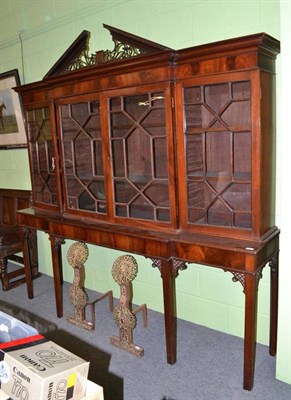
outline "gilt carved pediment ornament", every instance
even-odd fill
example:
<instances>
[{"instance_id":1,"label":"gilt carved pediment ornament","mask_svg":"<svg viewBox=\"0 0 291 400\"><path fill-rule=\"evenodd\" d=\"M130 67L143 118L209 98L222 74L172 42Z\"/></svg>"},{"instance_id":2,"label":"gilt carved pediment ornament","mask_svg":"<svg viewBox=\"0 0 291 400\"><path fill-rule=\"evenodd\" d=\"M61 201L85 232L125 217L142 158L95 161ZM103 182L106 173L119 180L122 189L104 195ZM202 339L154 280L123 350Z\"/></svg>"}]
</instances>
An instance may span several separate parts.
<instances>
[{"instance_id":1,"label":"gilt carved pediment ornament","mask_svg":"<svg viewBox=\"0 0 291 400\"><path fill-rule=\"evenodd\" d=\"M147 54L152 54L167 50L169 50L169 48L151 41L115 28L108 25L103 24L103 27L110 31L114 45L113 50L101 50L91 54L89 48L90 32L85 30L81 33L43 78L46 78L62 74L71 71L94 65L98 65L104 63L115 60L120 60Z\"/></svg>"}]
</instances>

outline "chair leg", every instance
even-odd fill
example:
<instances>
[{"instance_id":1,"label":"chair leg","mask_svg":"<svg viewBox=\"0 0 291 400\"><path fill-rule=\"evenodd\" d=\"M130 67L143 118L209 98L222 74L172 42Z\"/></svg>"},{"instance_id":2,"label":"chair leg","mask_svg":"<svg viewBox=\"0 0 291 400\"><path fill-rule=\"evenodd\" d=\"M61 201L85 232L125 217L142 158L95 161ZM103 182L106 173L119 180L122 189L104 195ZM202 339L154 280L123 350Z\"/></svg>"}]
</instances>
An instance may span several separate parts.
<instances>
[{"instance_id":1,"label":"chair leg","mask_svg":"<svg viewBox=\"0 0 291 400\"><path fill-rule=\"evenodd\" d=\"M20 232L20 237L22 245L22 249L24 264L24 268L26 281L28 297L29 299L33 299L34 297L33 287L32 276L32 272L31 261L30 252L29 239L31 232L32 231L28 228L21 227Z\"/></svg>"},{"instance_id":2,"label":"chair leg","mask_svg":"<svg viewBox=\"0 0 291 400\"><path fill-rule=\"evenodd\" d=\"M9 283L7 272L7 258L5 257L0 257L0 266L2 285L3 290L5 291L8 289Z\"/></svg>"}]
</instances>

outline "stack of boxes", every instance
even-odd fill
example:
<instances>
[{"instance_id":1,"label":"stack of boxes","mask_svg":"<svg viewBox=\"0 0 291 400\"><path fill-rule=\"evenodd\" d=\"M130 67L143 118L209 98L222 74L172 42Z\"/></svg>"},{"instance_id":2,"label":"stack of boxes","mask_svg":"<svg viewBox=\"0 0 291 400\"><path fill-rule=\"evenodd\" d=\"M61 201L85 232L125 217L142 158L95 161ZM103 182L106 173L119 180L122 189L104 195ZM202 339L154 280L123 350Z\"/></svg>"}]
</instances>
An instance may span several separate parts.
<instances>
[{"instance_id":1,"label":"stack of boxes","mask_svg":"<svg viewBox=\"0 0 291 400\"><path fill-rule=\"evenodd\" d=\"M34 331L28 326L0 312L0 332L5 332L5 337L14 340L0 344L0 400L4 399L21 400L53 400L57 399L66 400L103 400L103 389L99 386L92 383L87 380L89 369L89 363L53 342L48 340ZM15 338L12 332L17 324L19 322L17 329L19 331L26 332L23 338Z\"/></svg>"}]
</instances>

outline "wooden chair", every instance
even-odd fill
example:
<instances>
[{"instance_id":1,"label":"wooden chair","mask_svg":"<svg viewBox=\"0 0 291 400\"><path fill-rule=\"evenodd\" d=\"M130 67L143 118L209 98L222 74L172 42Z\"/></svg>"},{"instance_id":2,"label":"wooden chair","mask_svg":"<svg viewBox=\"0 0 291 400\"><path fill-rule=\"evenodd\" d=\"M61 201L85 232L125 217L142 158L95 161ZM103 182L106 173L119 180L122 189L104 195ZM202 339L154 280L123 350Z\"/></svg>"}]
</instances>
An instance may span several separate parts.
<instances>
[{"instance_id":1,"label":"wooden chair","mask_svg":"<svg viewBox=\"0 0 291 400\"><path fill-rule=\"evenodd\" d=\"M17 210L28 208L30 204L31 191L27 190L5 189L0 189L0 273L2 284L2 288L6 291L23 283L26 282L23 257L17 253L22 253L22 248L19 233L19 229L17 225ZM32 276L35 277L39 275L38 268L37 243L37 237L36 232L31 232L29 239L30 243L30 256L32 268Z\"/></svg>"}]
</instances>

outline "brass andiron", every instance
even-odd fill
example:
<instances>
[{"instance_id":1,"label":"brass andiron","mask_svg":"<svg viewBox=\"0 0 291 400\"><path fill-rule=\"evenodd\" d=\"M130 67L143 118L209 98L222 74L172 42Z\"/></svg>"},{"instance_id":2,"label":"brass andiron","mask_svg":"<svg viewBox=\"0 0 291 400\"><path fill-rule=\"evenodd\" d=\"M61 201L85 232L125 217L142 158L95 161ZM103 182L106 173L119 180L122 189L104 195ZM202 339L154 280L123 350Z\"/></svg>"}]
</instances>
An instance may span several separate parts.
<instances>
[{"instance_id":1,"label":"brass andiron","mask_svg":"<svg viewBox=\"0 0 291 400\"><path fill-rule=\"evenodd\" d=\"M113 278L120 286L120 295L119 304L114 309L114 319L116 324L119 328L119 337L113 336L110 339L110 343L135 355L141 357L144 355L144 349L138 346L133 343L133 330L136 325L136 312L143 311L143 319L144 327L147 327L147 313L146 304L144 304L132 311L131 309L132 287L132 282L137 275L138 267L135 258L130 255L124 255L117 258L112 267L112 274Z\"/></svg>"},{"instance_id":2,"label":"brass andiron","mask_svg":"<svg viewBox=\"0 0 291 400\"><path fill-rule=\"evenodd\" d=\"M75 242L70 247L67 253L67 260L74 270L74 276L73 283L70 289L70 301L74 308L74 315L67 315L67 321L82 328L89 330L95 330L95 304L104 298L109 296L109 306L111 313L113 310L113 296L112 291L109 291L92 301L88 301L88 296L84 288L85 272L84 264L88 258L89 253L87 245L81 242ZM86 320L86 306L89 306L91 311L91 321Z\"/></svg>"}]
</instances>

